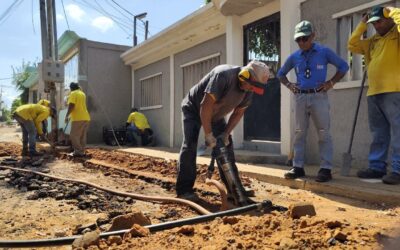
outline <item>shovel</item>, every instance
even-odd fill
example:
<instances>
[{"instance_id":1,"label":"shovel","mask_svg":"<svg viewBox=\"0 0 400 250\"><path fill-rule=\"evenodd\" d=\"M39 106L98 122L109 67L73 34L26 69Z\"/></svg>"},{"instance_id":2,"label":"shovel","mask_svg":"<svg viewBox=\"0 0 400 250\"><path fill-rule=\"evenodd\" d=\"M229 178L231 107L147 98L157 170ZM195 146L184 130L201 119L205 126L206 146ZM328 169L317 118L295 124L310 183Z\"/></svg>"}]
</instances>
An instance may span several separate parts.
<instances>
[{"instance_id":1,"label":"shovel","mask_svg":"<svg viewBox=\"0 0 400 250\"><path fill-rule=\"evenodd\" d=\"M341 173L339 173L343 176L349 176L350 171L351 167L351 163L352 159L351 150L352 147L355 130L356 125L359 111L360 104L365 83L366 79L366 70L364 70L363 76L359 93L356 109L351 132L349 144L347 151L348 152L343 153L342 158L343 162L342 163Z\"/></svg>"}]
</instances>

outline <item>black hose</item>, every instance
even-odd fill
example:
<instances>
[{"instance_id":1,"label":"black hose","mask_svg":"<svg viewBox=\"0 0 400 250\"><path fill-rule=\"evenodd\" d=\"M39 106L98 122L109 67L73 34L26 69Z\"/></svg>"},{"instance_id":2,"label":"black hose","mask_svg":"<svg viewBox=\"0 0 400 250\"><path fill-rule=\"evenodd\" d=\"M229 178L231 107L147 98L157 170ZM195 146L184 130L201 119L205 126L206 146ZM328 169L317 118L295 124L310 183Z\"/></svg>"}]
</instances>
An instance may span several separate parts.
<instances>
[{"instance_id":1,"label":"black hose","mask_svg":"<svg viewBox=\"0 0 400 250\"><path fill-rule=\"evenodd\" d=\"M156 232L168 229L185 225L190 225L203 222L209 221L214 219L217 217L235 215L255 210L260 210L262 209L269 210L273 208L271 201L267 200L262 202L228 210L205 215L198 216L193 218L189 218L168 222L153 225L143 226L149 229L150 232ZM82 236L79 235L74 236L49 239L25 240L0 240L0 247L38 247L58 245L65 245L70 244L76 239ZM100 237L106 237L114 235L122 235L130 231L129 229L115 231L102 233L101 232Z\"/></svg>"}]
</instances>

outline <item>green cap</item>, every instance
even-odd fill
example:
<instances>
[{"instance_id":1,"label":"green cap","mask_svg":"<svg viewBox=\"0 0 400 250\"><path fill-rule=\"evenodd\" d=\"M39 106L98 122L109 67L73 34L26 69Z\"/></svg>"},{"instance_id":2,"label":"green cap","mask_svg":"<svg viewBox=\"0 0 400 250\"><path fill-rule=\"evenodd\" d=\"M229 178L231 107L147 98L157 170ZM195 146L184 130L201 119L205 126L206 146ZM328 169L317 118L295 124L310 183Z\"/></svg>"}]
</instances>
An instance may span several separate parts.
<instances>
[{"instance_id":1,"label":"green cap","mask_svg":"<svg viewBox=\"0 0 400 250\"><path fill-rule=\"evenodd\" d=\"M300 37L307 36L311 35L313 31L313 28L311 22L305 20L303 21L302 21L295 26L295 30L294 39L295 40Z\"/></svg>"},{"instance_id":2,"label":"green cap","mask_svg":"<svg viewBox=\"0 0 400 250\"><path fill-rule=\"evenodd\" d=\"M374 7L373 7L370 14L369 13L369 18L367 22L368 23L374 22L379 20L380 19L384 17L383 8L384 10L384 8L380 6L376 6Z\"/></svg>"}]
</instances>

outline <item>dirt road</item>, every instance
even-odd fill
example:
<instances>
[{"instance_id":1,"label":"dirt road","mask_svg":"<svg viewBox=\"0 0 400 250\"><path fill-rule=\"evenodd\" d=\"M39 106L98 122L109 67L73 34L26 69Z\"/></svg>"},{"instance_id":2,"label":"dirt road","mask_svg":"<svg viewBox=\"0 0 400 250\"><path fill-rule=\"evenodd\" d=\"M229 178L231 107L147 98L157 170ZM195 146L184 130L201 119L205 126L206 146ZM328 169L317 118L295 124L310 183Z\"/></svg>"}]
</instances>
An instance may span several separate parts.
<instances>
[{"instance_id":1,"label":"dirt road","mask_svg":"<svg viewBox=\"0 0 400 250\"><path fill-rule=\"evenodd\" d=\"M389 207L385 204L372 204L331 195L318 194L260 182L243 176L244 182L256 192L255 201L270 199L273 203L285 206L304 201L311 202L316 209L316 216L307 216L296 219L291 218L288 212L251 213L233 217L218 218L210 222L176 228L156 233L143 237L125 237L125 239L102 239L96 248L107 249L248 249L379 249L385 246L389 248L391 239L399 236L400 224L400 207ZM155 203L129 199L117 196L82 185L73 184L7 170L0 170L0 236L0 240L35 239L61 237L94 230L106 231L111 227L112 219L117 216L129 214L133 211L140 211L154 224L197 216L197 212L183 205ZM120 152L89 148L86 160L75 161L62 154L48 155L40 167L33 167L31 162L24 162L19 158L15 166L36 170L56 176L83 180L114 189L127 192L170 197L174 197L174 181L176 174L176 162ZM217 211L220 204L218 192L211 187L205 186L203 177L207 166L198 166L197 192L203 200L202 205L212 211ZM14 128L0 128L0 161L20 154L21 146L15 143L19 139ZM10 140L14 143L5 143ZM70 245L63 248L69 249Z\"/></svg>"}]
</instances>

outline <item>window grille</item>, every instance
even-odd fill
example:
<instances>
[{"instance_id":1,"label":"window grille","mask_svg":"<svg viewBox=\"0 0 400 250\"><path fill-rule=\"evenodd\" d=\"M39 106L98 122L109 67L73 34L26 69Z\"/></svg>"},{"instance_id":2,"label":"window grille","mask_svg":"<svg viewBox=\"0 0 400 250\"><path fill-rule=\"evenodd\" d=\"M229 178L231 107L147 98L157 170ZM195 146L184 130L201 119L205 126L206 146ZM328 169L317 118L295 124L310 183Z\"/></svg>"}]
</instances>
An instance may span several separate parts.
<instances>
[{"instance_id":1,"label":"window grille","mask_svg":"<svg viewBox=\"0 0 400 250\"><path fill-rule=\"evenodd\" d=\"M209 56L211 57L206 57L187 64L180 66L182 67L183 75L183 95L181 96L184 96L189 92L190 88L196 84L210 71L215 67L220 64L220 53L213 55Z\"/></svg>"},{"instance_id":2,"label":"window grille","mask_svg":"<svg viewBox=\"0 0 400 250\"><path fill-rule=\"evenodd\" d=\"M142 79L140 79L141 97L140 105L140 109L147 109L158 108L162 107L162 73L159 73Z\"/></svg>"},{"instance_id":3,"label":"window grille","mask_svg":"<svg viewBox=\"0 0 400 250\"><path fill-rule=\"evenodd\" d=\"M348 41L352 33L356 28L360 22L364 14L365 14L375 5L382 4L387 5L385 4L394 5L394 1L383 0L379 0L357 6L351 9L347 10L337 13L332 16L336 21L337 28L336 30L337 34L336 35L337 39L336 48L337 52L342 58L346 60L350 67L349 71L346 75L342 80L342 82L358 81L362 79L363 73L365 67L365 63L363 55L351 53L347 47ZM372 25L368 25L368 29L363 36L365 38L370 37L375 34L375 30Z\"/></svg>"}]
</instances>

